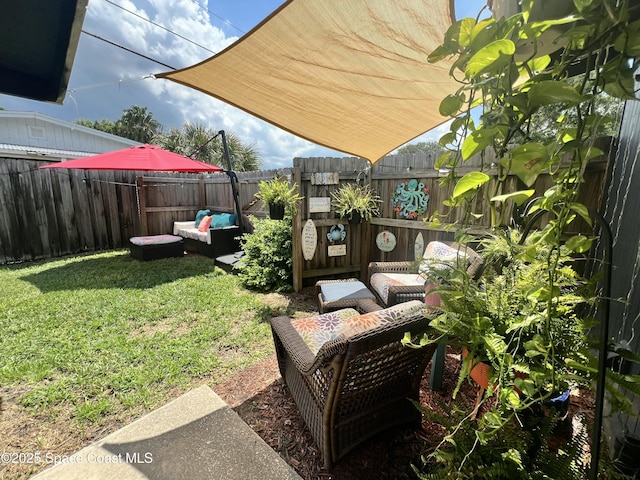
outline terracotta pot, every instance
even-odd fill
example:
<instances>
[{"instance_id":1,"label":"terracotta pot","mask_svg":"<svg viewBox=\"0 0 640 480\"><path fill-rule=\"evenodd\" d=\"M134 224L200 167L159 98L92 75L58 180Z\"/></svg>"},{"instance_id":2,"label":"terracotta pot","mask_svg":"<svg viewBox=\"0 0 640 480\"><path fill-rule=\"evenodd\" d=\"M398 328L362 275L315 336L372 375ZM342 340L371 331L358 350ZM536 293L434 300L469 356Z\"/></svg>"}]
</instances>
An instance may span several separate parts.
<instances>
[{"instance_id":1,"label":"terracotta pot","mask_svg":"<svg viewBox=\"0 0 640 480\"><path fill-rule=\"evenodd\" d=\"M492 367L488 364L483 362L478 362L473 368L470 373L471 378L481 387L484 389L487 389L489 385L489 379L491 375L492 371ZM463 347L462 354L463 361L468 362L473 362L473 358L468 356L469 354L468 350Z\"/></svg>"}]
</instances>

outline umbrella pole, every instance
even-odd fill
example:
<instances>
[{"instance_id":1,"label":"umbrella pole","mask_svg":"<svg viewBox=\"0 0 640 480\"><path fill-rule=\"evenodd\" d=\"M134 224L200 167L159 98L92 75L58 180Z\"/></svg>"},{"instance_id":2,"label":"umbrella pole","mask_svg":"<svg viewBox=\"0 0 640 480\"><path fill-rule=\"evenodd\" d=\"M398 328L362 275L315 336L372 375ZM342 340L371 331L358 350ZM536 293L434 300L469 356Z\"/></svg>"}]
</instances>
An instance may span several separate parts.
<instances>
[{"instance_id":1,"label":"umbrella pole","mask_svg":"<svg viewBox=\"0 0 640 480\"><path fill-rule=\"evenodd\" d=\"M243 235L243 225L242 212L239 203L237 184L237 177L234 171L233 172L226 136L224 130L220 130L218 133L221 135L225 158L227 163L228 168L227 173L230 178L230 180L235 208L238 219L238 224L240 228L240 234Z\"/></svg>"}]
</instances>

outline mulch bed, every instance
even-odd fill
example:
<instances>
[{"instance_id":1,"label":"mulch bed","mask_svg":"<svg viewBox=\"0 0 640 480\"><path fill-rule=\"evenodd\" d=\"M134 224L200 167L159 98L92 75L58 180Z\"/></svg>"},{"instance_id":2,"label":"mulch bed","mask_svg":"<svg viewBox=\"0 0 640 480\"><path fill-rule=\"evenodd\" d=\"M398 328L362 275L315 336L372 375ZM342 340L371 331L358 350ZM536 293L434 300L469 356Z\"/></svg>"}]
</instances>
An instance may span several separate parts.
<instances>
[{"instance_id":1,"label":"mulch bed","mask_svg":"<svg viewBox=\"0 0 640 480\"><path fill-rule=\"evenodd\" d=\"M366 442L343 458L329 471L324 468L321 456L279 374L275 354L237 375L228 382L214 387L215 392L236 411L239 415L260 437L286 460L304 480L354 480L358 479L401 480L418 478L411 465L420 465L421 457L432 451L443 438L445 428L435 423L423 422L419 428L398 428L382 433ZM420 402L422 406L440 413L453 407L452 393L456 385L461 364L459 352L448 347L441 391L432 391L429 385L430 363L425 371L420 390ZM591 392L581 391L571 395L570 415L580 414L592 418L594 404ZM473 383L464 382L455 402L456 406L471 412L479 387Z\"/></svg>"},{"instance_id":2,"label":"mulch bed","mask_svg":"<svg viewBox=\"0 0 640 480\"><path fill-rule=\"evenodd\" d=\"M420 456L432 448L443 438L443 426L424 422L419 429L407 428L392 429L373 438L346 456L329 471L324 468L321 456L279 374L276 359L274 355L238 375L225 384L213 387L216 393L236 411L240 416L261 438L284 458L304 480L343 480L373 478L382 480L389 479L417 479L410 465L420 463ZM452 404L451 395L456 384L460 366L460 355L450 349L447 353L442 387L440 391L433 391L429 386L430 364L426 369L420 392L420 403L426 407L440 412ZM476 396L477 386L466 383L462 388L457 401L471 408Z\"/></svg>"}]
</instances>

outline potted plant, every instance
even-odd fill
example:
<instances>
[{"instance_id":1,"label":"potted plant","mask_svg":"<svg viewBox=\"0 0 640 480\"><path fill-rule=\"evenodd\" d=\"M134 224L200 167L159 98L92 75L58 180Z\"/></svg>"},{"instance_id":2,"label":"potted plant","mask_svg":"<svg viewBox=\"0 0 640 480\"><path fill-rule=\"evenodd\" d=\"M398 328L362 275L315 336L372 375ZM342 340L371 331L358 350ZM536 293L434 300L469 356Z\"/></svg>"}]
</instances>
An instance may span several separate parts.
<instances>
[{"instance_id":1,"label":"potted plant","mask_svg":"<svg viewBox=\"0 0 640 480\"><path fill-rule=\"evenodd\" d=\"M567 389L569 381L575 381L575 375L566 366L564 360L587 349L588 344L583 334L586 320L578 314L587 299L592 298L594 285L583 280L573 268L574 256L564 247L554 253L550 246L540 247L533 254L530 250L536 241L532 238L521 243L521 233L515 229L505 232L495 232L480 242L478 249L483 253L485 269L478 282L471 279L465 269L457 268L438 272L438 287L432 291L438 293L442 304L431 326L450 337L450 344L456 344L470 353L463 369L464 373L473 377L473 368L481 362L486 364L491 371L489 379L485 379L482 386L499 385L501 391L526 391L532 399L542 400L547 396ZM544 301L547 261L548 255L555 256L555 287L560 291L554 299L556 303L551 307ZM553 356L547 351L548 345L541 343L545 327L549 330L548 334L553 340ZM549 365L556 377L552 380L542 374ZM527 380L533 371L533 380Z\"/></svg>"},{"instance_id":2,"label":"potted plant","mask_svg":"<svg viewBox=\"0 0 640 480\"><path fill-rule=\"evenodd\" d=\"M369 185L362 186L352 183L346 183L341 186L331 194L332 199L331 204L335 213L341 217L346 219L352 224L356 224L360 223L362 219L370 221L372 217L380 214L379 207L381 200L379 196L371 190Z\"/></svg>"},{"instance_id":3,"label":"potted plant","mask_svg":"<svg viewBox=\"0 0 640 480\"><path fill-rule=\"evenodd\" d=\"M448 150L437 160L435 167L450 173L441 183L452 188L450 197L443 204L461 220L456 239L461 244L467 228L479 215L474 207L483 201L490 206L488 223L494 234L482 244L487 256L499 250L504 253L487 262L479 282L465 277L463 272L453 272L439 294L442 300L441 314L430 324L464 345L475 360L490 362L493 373L486 396L497 394L473 434L474 446L453 460L455 470L472 467L480 448L499 437L505 428L517 428L517 420L533 403L548 400L566 384L589 386L599 373L587 327L597 320L589 317L588 308L578 314L577 307L596 305L598 300L586 286L590 283L572 268L572 259L591 250L593 236L571 233L577 218L593 224L588 208L579 201L578 195L589 160L603 153L593 144L605 117L597 110L606 94L624 100L633 96L633 73L638 66L637 6L633 13L631 3L621 3L614 15L605 1L573 2L576 11L564 18L549 20L531 18L534 1L521 1L523 11L509 18L487 19L462 18L449 29L442 45L429 55L430 63L450 58L451 73L461 85L441 102L439 114L452 117L450 131L441 137L440 145ZM529 205L528 213L546 212L549 219L539 230L530 232L525 246L518 235L503 234L515 208L537 196ZM553 107L562 113L554 117L555 133L548 138L534 138L542 111ZM513 447L508 453L515 459L519 478L533 478L541 465L524 465L528 450ZM465 160L492 149L494 158L460 176ZM577 27L568 29L558 43L544 42L544 33L556 27L578 23ZM608 375L609 379L637 393L629 380L638 381L637 377ZM542 196L536 179L543 174L550 178ZM630 401L609 388L614 405ZM459 426L452 429L451 443L457 443L455 432L463 430ZM545 45L557 46L557 53L541 48ZM514 192L514 176L521 188ZM468 368L463 369L460 383L468 373ZM438 225L443 215L431 218ZM590 471L594 479L599 466ZM576 78L576 71L581 68L583 75Z\"/></svg>"},{"instance_id":4,"label":"potted plant","mask_svg":"<svg viewBox=\"0 0 640 480\"><path fill-rule=\"evenodd\" d=\"M270 181L260 181L259 186L259 190L256 194L255 197L261 200L264 206L268 206L270 218L276 220L282 220L286 212L294 216L297 210L297 203L304 198L298 194L296 183L290 186L287 178L275 178Z\"/></svg>"}]
</instances>

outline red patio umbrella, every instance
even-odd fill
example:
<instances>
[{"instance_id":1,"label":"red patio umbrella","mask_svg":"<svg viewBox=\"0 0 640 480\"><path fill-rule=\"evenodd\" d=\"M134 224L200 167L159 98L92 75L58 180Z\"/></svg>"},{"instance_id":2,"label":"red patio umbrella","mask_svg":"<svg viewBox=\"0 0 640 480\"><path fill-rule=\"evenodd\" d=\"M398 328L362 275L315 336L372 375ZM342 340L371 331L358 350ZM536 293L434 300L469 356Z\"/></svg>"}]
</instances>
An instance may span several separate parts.
<instances>
[{"instance_id":1,"label":"red patio umbrella","mask_svg":"<svg viewBox=\"0 0 640 480\"><path fill-rule=\"evenodd\" d=\"M193 173L202 172L222 172L223 168L192 159L163 149L153 145L145 144L124 149L57 163L45 165L39 168L56 168L102 170L128 170L189 172Z\"/></svg>"}]
</instances>

